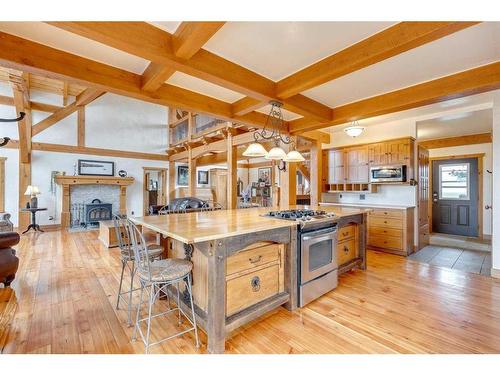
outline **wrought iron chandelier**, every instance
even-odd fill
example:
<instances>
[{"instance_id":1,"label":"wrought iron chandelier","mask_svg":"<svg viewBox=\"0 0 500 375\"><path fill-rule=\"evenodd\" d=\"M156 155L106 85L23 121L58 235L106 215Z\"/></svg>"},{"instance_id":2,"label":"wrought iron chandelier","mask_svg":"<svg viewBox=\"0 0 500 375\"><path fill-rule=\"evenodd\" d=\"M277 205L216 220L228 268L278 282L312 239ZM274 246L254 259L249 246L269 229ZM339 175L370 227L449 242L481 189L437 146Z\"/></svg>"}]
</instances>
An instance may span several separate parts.
<instances>
[{"instance_id":1,"label":"wrought iron chandelier","mask_svg":"<svg viewBox=\"0 0 500 375\"><path fill-rule=\"evenodd\" d=\"M300 162L305 160L303 156L295 149L295 142L286 134L282 134L280 131L284 124L283 115L281 109L282 103L273 100L268 103L272 106L263 129L256 130L253 134L255 141L254 143L250 144L243 154L244 156L251 157L264 157L271 160L281 160L289 162ZM275 145L268 153L261 143L263 141L273 141ZM280 143L291 145L292 150L287 153L280 147Z\"/></svg>"}]
</instances>

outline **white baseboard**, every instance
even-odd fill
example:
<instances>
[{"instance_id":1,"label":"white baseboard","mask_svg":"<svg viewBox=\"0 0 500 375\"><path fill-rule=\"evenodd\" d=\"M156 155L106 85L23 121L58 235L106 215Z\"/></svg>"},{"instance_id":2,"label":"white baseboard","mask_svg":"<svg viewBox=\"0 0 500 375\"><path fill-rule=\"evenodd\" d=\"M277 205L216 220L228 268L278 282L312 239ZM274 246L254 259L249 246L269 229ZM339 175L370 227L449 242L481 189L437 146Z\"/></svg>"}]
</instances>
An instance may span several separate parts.
<instances>
[{"instance_id":1,"label":"white baseboard","mask_svg":"<svg viewBox=\"0 0 500 375\"><path fill-rule=\"evenodd\" d=\"M495 278L500 278L500 269L497 269L491 268L491 276Z\"/></svg>"}]
</instances>

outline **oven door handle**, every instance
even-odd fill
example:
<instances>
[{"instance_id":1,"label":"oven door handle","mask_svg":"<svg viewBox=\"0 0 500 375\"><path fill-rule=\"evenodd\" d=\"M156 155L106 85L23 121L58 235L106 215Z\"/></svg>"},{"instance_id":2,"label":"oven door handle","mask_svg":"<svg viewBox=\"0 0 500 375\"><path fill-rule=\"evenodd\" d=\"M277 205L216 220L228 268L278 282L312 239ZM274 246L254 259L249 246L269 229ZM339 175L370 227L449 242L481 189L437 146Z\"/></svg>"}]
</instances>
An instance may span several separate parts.
<instances>
[{"instance_id":1,"label":"oven door handle","mask_svg":"<svg viewBox=\"0 0 500 375\"><path fill-rule=\"evenodd\" d=\"M337 227L333 227L335 228L329 228L317 231L315 231L313 235L303 235L302 238L303 241L309 241L313 239L317 239L328 238L332 236L332 234L336 233L337 231ZM327 234L327 236L323 235Z\"/></svg>"},{"instance_id":2,"label":"oven door handle","mask_svg":"<svg viewBox=\"0 0 500 375\"><path fill-rule=\"evenodd\" d=\"M318 242L331 239L333 240L336 237L332 234L334 233L330 233L326 235L316 236L304 236L302 239L303 242L309 242L312 240L314 240L314 242Z\"/></svg>"}]
</instances>

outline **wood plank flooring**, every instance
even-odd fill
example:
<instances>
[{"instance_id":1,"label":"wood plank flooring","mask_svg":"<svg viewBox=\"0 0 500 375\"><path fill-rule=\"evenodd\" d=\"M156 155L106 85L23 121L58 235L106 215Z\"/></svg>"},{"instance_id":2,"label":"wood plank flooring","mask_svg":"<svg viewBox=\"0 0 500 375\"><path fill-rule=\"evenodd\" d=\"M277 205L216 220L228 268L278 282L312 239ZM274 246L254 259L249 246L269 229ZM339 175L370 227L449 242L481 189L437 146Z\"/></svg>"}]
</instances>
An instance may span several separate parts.
<instances>
[{"instance_id":1,"label":"wood plank flooring","mask_svg":"<svg viewBox=\"0 0 500 375\"><path fill-rule=\"evenodd\" d=\"M303 308L291 313L281 307L253 323L241 328L226 342L226 353L500 353L500 281L485 276L432 266L389 254L368 252L368 271L355 271L341 276L338 288ZM98 241L96 232L74 233L55 231L23 236L18 249L20 268L12 289L0 289L0 353L143 353L142 343L131 341L132 328L127 327L126 310L116 311L114 307L120 271L119 253L117 249L106 250ZM196 350L192 335L188 334L152 348L152 353L206 353L206 337L202 335L202 348ZM166 335L178 329L174 319L157 321L153 326L153 339Z\"/></svg>"},{"instance_id":2,"label":"wood plank flooring","mask_svg":"<svg viewBox=\"0 0 500 375\"><path fill-rule=\"evenodd\" d=\"M483 251L471 250L462 249L430 245L409 256L409 259L437 266L443 267L489 276L491 272L491 253Z\"/></svg>"}]
</instances>

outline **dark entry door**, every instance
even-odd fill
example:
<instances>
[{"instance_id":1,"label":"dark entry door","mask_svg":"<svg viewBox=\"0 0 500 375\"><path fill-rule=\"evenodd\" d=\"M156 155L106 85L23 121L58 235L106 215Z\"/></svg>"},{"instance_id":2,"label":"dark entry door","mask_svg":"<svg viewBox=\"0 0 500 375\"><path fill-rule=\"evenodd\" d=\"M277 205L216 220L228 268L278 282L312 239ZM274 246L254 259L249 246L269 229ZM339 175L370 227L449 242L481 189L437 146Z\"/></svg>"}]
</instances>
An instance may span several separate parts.
<instances>
[{"instance_id":1,"label":"dark entry door","mask_svg":"<svg viewBox=\"0 0 500 375\"><path fill-rule=\"evenodd\" d=\"M434 232L476 237L478 236L478 158L465 158L463 159L435 160L432 167L433 175L432 215L433 217L432 224Z\"/></svg>"}]
</instances>

